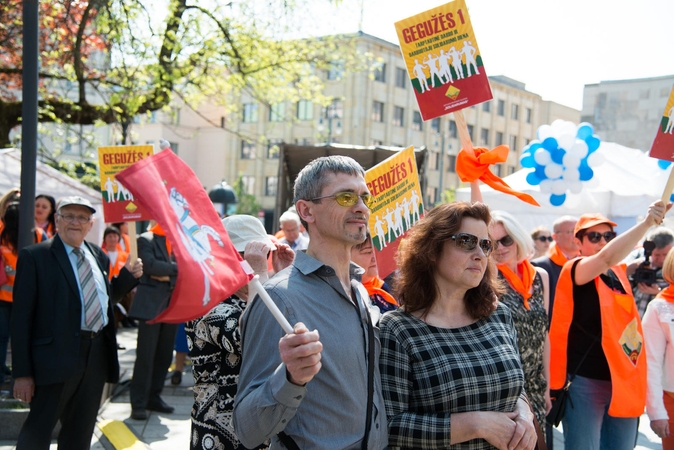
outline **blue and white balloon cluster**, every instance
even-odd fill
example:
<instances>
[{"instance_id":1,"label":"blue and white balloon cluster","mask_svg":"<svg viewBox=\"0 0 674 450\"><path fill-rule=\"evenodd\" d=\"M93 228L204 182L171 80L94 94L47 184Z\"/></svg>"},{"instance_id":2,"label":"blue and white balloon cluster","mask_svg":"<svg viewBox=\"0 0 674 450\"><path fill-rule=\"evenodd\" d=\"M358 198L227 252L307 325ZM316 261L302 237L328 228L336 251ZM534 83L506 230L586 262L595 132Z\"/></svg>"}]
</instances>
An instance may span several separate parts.
<instances>
[{"instance_id":1,"label":"blue and white balloon cluster","mask_svg":"<svg viewBox=\"0 0 674 450\"><path fill-rule=\"evenodd\" d=\"M583 188L583 183L592 179L594 175L593 168L605 162L602 154L596 152L600 145L600 138L594 134L593 126L587 122L576 125L570 121L557 120L550 125L541 125L537 131L537 139L530 142L523 150L520 160L522 167L535 169L525 177L528 183L535 186L540 185L541 192L550 194L550 203L555 206L561 206L566 200L568 191L574 194L580 193Z\"/></svg>"}]
</instances>

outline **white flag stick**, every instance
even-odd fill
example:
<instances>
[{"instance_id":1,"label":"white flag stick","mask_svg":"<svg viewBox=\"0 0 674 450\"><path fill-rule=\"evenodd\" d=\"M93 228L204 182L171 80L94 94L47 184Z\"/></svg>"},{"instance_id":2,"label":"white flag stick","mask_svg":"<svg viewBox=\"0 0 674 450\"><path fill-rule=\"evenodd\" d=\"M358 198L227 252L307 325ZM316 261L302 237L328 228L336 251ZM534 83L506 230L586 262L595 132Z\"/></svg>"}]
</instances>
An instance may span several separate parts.
<instances>
[{"instance_id":1,"label":"white flag stick","mask_svg":"<svg viewBox=\"0 0 674 450\"><path fill-rule=\"evenodd\" d=\"M294 331L293 328L263 287L259 280L259 276L255 275L249 282L249 288L252 288L260 297L286 333L291 335Z\"/></svg>"}]
</instances>

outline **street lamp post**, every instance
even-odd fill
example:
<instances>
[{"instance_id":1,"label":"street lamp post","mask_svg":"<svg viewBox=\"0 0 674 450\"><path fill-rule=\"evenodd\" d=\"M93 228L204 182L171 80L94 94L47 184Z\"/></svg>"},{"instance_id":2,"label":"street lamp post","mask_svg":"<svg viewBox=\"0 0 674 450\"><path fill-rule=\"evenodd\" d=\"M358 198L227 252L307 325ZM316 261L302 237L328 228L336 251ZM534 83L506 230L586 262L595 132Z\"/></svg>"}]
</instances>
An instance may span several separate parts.
<instances>
[{"instance_id":1,"label":"street lamp post","mask_svg":"<svg viewBox=\"0 0 674 450\"><path fill-rule=\"evenodd\" d=\"M215 204L223 204L223 217L226 217L228 214L228 205L239 203L233 188L227 184L227 182L223 180L221 183L215 185L208 193L210 200Z\"/></svg>"},{"instance_id":2,"label":"street lamp post","mask_svg":"<svg viewBox=\"0 0 674 450\"><path fill-rule=\"evenodd\" d=\"M324 120L327 119L328 132L327 141L327 145L330 145L332 141L333 127L333 120L337 121L336 122L336 126L333 132L337 135L340 135L342 131L341 124L341 118L336 106L333 102L326 109L325 118L319 118L318 132L323 132L325 128L324 125Z\"/></svg>"}]
</instances>

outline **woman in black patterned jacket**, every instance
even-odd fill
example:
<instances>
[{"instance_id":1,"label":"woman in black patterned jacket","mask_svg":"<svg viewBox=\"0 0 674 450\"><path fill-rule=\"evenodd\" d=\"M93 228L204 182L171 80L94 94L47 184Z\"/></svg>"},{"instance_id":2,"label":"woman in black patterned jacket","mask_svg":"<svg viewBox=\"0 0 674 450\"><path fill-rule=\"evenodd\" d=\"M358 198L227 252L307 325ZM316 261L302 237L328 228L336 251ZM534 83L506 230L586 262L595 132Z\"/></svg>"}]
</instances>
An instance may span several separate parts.
<instances>
[{"instance_id":1,"label":"woman in black patterned jacket","mask_svg":"<svg viewBox=\"0 0 674 450\"><path fill-rule=\"evenodd\" d=\"M436 207L411 229L403 247L399 252L397 288L401 309L384 314L380 322L382 350L380 362L383 389L389 427L389 448L426 449L450 448L455 449L533 449L536 443L533 416L524 394L524 380L517 348L517 337L508 307L495 301L501 289L496 277L496 270L489 258L493 246L488 232L490 217L489 208L481 203L457 202Z\"/></svg>"}]
</instances>

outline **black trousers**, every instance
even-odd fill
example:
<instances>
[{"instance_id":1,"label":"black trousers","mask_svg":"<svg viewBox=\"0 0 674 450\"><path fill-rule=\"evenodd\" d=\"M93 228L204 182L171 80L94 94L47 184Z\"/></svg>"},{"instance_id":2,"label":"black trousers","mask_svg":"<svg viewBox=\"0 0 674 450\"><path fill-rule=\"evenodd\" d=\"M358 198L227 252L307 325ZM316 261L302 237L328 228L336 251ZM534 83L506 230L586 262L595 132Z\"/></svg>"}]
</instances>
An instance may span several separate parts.
<instances>
[{"instance_id":1,"label":"black trousers","mask_svg":"<svg viewBox=\"0 0 674 450\"><path fill-rule=\"evenodd\" d=\"M163 323L149 324L144 320L140 320L138 327L136 358L132 379L130 385L130 401L133 410L144 410L148 403L158 402L164 385L167 373L172 361L174 344L178 325Z\"/></svg>"},{"instance_id":2,"label":"black trousers","mask_svg":"<svg viewBox=\"0 0 674 450\"><path fill-rule=\"evenodd\" d=\"M58 420L61 420L61 429L58 436L58 448L62 450L89 450L108 370L106 345L104 337L100 334L92 339L80 338L80 350L76 373L67 382L35 387L35 393L31 402L29 415L20 432L17 444L17 450L49 450L52 432Z\"/></svg>"}]
</instances>

